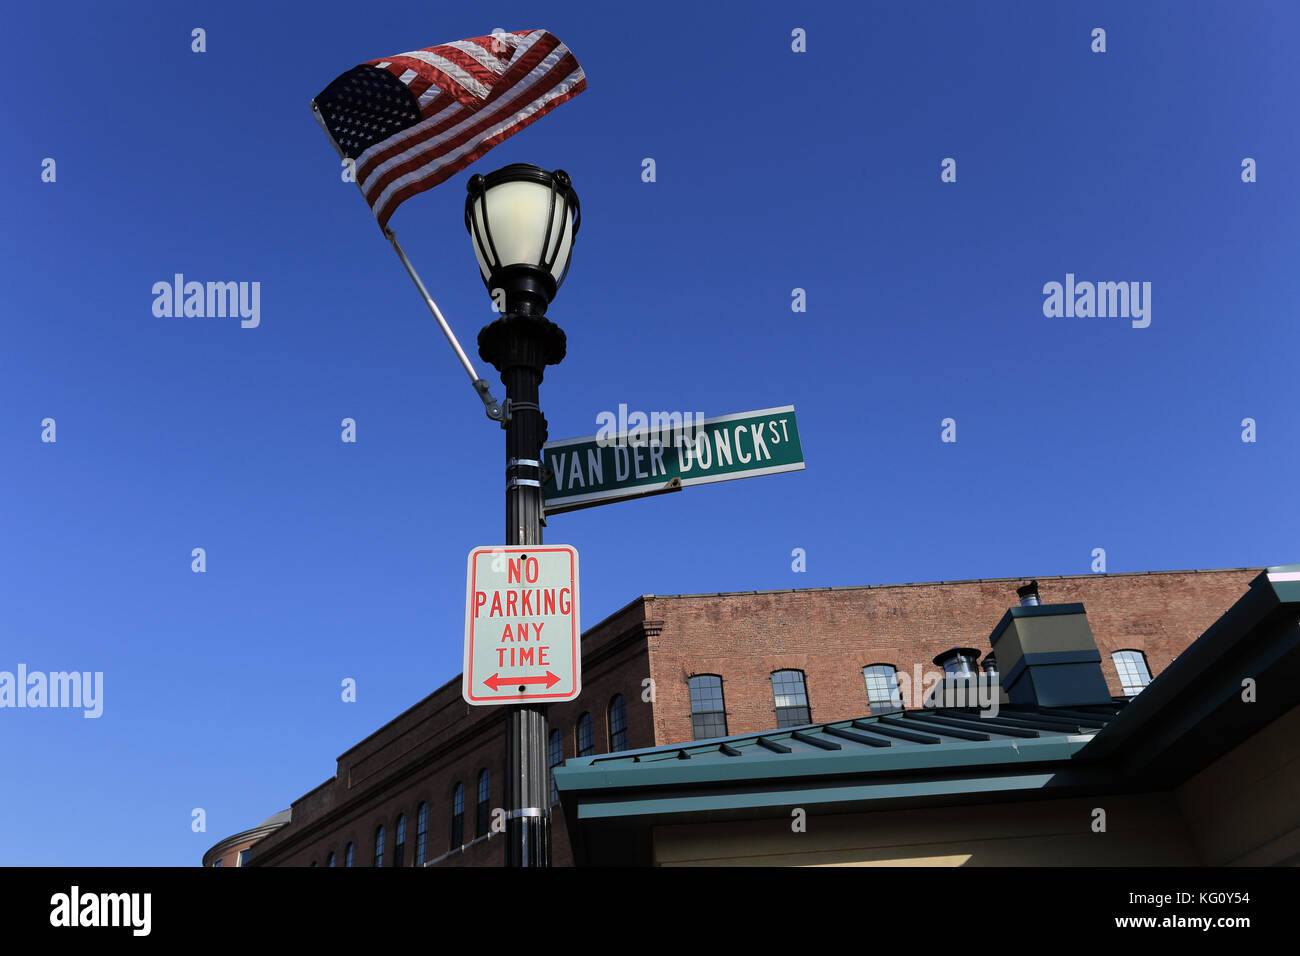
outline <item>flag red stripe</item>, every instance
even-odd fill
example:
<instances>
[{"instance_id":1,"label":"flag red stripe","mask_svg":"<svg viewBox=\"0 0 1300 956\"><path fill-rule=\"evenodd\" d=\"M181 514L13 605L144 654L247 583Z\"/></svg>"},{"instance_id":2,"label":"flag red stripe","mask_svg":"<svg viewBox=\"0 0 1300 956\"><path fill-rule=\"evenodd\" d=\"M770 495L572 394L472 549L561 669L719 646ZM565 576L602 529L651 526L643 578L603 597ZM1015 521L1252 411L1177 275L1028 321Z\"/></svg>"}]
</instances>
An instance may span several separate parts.
<instances>
[{"instance_id":1,"label":"flag red stripe","mask_svg":"<svg viewBox=\"0 0 1300 956\"><path fill-rule=\"evenodd\" d=\"M515 44L509 43L502 38L496 38L492 36L478 37L469 39L463 42L472 43L482 48L502 62L508 62L515 52ZM518 38L518 34L509 34L513 37Z\"/></svg>"},{"instance_id":2,"label":"flag red stripe","mask_svg":"<svg viewBox=\"0 0 1300 956\"><path fill-rule=\"evenodd\" d=\"M471 74L478 81L488 87L497 82L501 72L492 70L482 64L469 53L458 48L448 46L436 48L429 52L434 52L455 63Z\"/></svg>"},{"instance_id":3,"label":"flag red stripe","mask_svg":"<svg viewBox=\"0 0 1300 956\"><path fill-rule=\"evenodd\" d=\"M358 180L364 180L375 167L415 146L438 137L465 119L464 115L449 117L446 121L410 135L400 134L392 139L390 143L373 156L369 157L358 170ZM496 82L496 87L480 108L486 108L523 78L560 44L558 38L547 34L531 47L521 59L521 64L512 65ZM525 63L528 67L519 73L519 68ZM571 53L565 59L572 59Z\"/></svg>"},{"instance_id":4,"label":"flag red stripe","mask_svg":"<svg viewBox=\"0 0 1300 956\"><path fill-rule=\"evenodd\" d=\"M376 163L366 162L357 177L369 202L378 200L383 189L394 180L425 165L437 165L439 159L457 150L467 142L536 102L580 69L570 54L559 61L556 66L527 87L517 88L517 94L497 103L493 108L472 112L457 109L454 122L468 124L454 134L444 132L442 136L432 137L422 135L405 140L408 152L397 153L396 157L407 156L399 164L380 170ZM444 120L437 127L447 128L448 120Z\"/></svg>"},{"instance_id":5,"label":"flag red stripe","mask_svg":"<svg viewBox=\"0 0 1300 956\"><path fill-rule=\"evenodd\" d=\"M358 180L368 201L374 202L379 200L384 189L395 180L424 166L436 166L438 159L454 151L493 126L502 122L543 97L579 69L576 60L568 53L549 71L528 87L518 91L517 95L496 104L495 108L481 110L474 115L476 120L455 135L433 143L430 148L419 152L376 176L371 175L376 164L367 161L366 168L358 172ZM408 141L407 148L429 142L432 137L421 136ZM585 90L585 82L578 84ZM516 127L522 130L526 123Z\"/></svg>"},{"instance_id":6,"label":"flag red stripe","mask_svg":"<svg viewBox=\"0 0 1300 956\"><path fill-rule=\"evenodd\" d=\"M423 77L416 77L410 81L407 85L411 92L417 99L425 93L434 83Z\"/></svg>"},{"instance_id":7,"label":"flag red stripe","mask_svg":"<svg viewBox=\"0 0 1300 956\"><path fill-rule=\"evenodd\" d=\"M523 129L552 110L585 90L586 82L585 78L570 90L554 99L543 108L489 138L455 162L442 168L435 176L414 181L396 192L384 203L383 207L375 211L381 229L386 229L389 219L398 206L407 199L446 180L468 166L510 136Z\"/></svg>"},{"instance_id":8,"label":"flag red stripe","mask_svg":"<svg viewBox=\"0 0 1300 956\"><path fill-rule=\"evenodd\" d=\"M496 86L485 102L490 103L503 95L516 84L522 81L555 50L561 46L559 39L548 33L542 36L517 59L513 61L497 82ZM567 53L566 58L572 59L572 53Z\"/></svg>"},{"instance_id":9,"label":"flag red stripe","mask_svg":"<svg viewBox=\"0 0 1300 956\"><path fill-rule=\"evenodd\" d=\"M429 100L419 107L419 119L412 119L404 109L393 111L390 92L381 92L372 79L356 81L344 74L336 96L329 87L331 110L327 117L331 132L357 160L356 179L379 224L384 231L392 214L405 200L454 176L503 141L587 89L586 77L573 54L556 37L543 29L476 37L368 62L400 81L417 101L423 96Z\"/></svg>"},{"instance_id":10,"label":"flag red stripe","mask_svg":"<svg viewBox=\"0 0 1300 956\"><path fill-rule=\"evenodd\" d=\"M421 59L403 54L392 58L388 70L400 78L403 71L409 69L433 83L447 89L443 84L452 84L460 95L464 95L465 89L457 79L435 66ZM431 48L424 52L443 58L461 69L479 83L490 89L493 83L497 82L497 74L488 69L462 50L444 46ZM480 97L474 96L475 101L481 101Z\"/></svg>"}]
</instances>

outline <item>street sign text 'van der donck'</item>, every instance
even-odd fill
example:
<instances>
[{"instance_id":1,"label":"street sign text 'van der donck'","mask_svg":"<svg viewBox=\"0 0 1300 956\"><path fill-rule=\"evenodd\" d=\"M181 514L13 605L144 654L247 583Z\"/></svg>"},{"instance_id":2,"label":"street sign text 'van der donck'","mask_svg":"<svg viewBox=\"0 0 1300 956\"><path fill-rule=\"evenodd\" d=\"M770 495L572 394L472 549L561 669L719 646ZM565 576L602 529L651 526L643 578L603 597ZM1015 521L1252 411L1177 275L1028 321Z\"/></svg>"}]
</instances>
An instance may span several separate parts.
<instances>
[{"instance_id":1,"label":"street sign text 'van der donck'","mask_svg":"<svg viewBox=\"0 0 1300 956\"><path fill-rule=\"evenodd\" d=\"M645 425L618 432L550 442L544 446L544 494L546 514L551 515L607 502L677 490L685 486L800 470L805 467L793 405L697 420L677 413L640 415Z\"/></svg>"}]
</instances>

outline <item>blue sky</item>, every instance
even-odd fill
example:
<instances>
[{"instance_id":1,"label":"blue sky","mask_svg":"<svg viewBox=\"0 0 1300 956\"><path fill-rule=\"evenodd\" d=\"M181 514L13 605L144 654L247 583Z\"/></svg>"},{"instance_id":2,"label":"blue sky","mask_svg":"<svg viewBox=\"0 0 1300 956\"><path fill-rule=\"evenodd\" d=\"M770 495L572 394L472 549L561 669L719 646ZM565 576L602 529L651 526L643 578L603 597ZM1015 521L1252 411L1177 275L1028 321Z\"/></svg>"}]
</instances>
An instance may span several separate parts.
<instances>
[{"instance_id":1,"label":"blue sky","mask_svg":"<svg viewBox=\"0 0 1300 956\"><path fill-rule=\"evenodd\" d=\"M357 62L491 31L546 27L575 51L590 88L446 183L401 206L391 222L467 349L493 315L461 220L466 177L516 161L569 170L584 205L570 277L549 312L568 334L568 358L547 372L541 395L554 438L593 434L601 410L728 412L795 404L808 469L553 517L546 538L581 551L584 624L591 625L639 595L1090 572L1095 547L1114 571L1271 565L1300 559L1295 415L1300 139L1294 119L1300 9L1285 3L808 3L690 4L492 3L363 7L326 3L29 4L8 13L0 45L15 77L6 98L0 408L0 669L103 671L103 717L67 710L0 709L0 864L193 865L216 840L256 824L332 774L335 756L460 672L466 553L502 535L503 434L482 407L307 108L312 95ZM179 272L197 280L261 282L261 322L153 316L151 287ZM1082 280L1151 282L1151 323L1044 316L1042 286L1070 273ZM207 52L191 53L191 28L206 29ZM357 443L340 441L342 418L357 420ZM957 442L940 442L940 421L956 419ZM1258 182L1241 182L1242 158L1257 161ZM192 548L206 548L207 572L191 572ZM1093 27L1107 30L1105 54L1090 51ZM957 160L957 182L939 181L945 157ZM807 312L791 311L792 289L806 289ZM357 680L358 701L339 700L346 677ZM194 807L206 810L207 832L191 832ZM792 549L806 550L807 572L791 571ZM44 418L56 420L57 442L41 442ZM807 52L791 51L793 29L806 30ZM1243 418L1256 420L1257 441L1241 441ZM44 158L56 160L56 181L41 182Z\"/></svg>"}]
</instances>

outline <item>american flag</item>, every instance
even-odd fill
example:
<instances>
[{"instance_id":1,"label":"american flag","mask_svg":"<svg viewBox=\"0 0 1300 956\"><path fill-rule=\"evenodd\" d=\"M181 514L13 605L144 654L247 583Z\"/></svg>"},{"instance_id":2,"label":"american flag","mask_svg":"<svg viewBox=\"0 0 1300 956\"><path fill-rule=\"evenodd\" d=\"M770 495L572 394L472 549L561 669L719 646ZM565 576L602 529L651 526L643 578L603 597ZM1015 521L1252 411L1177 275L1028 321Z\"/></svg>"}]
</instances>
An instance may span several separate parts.
<instances>
[{"instance_id":1,"label":"american flag","mask_svg":"<svg viewBox=\"0 0 1300 956\"><path fill-rule=\"evenodd\" d=\"M382 229L401 202L448 179L501 142L587 88L585 74L568 48L546 30L527 30L472 38L371 61L342 74L313 100L313 107L342 155L353 161L356 178Z\"/></svg>"}]
</instances>

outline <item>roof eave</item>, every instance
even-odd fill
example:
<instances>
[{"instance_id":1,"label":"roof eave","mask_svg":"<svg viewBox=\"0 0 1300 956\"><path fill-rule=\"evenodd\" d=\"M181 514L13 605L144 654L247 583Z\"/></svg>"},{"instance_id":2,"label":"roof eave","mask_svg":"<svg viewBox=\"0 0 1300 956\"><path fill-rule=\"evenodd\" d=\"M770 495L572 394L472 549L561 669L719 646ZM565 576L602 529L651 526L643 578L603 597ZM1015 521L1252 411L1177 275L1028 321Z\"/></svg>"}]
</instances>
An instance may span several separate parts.
<instances>
[{"instance_id":1,"label":"roof eave","mask_svg":"<svg viewBox=\"0 0 1300 956\"><path fill-rule=\"evenodd\" d=\"M1263 727L1297 704L1295 688L1300 685L1300 650L1294 640L1279 639L1275 631L1294 627L1300 612L1300 579L1292 579L1296 566L1269 569L1254 580L1250 589L1138 695L1078 755L1083 763L1118 759L1144 786L1172 787L1208 764L1251 733ZM1243 699L1243 682L1247 677L1270 688L1251 703Z\"/></svg>"}]
</instances>

